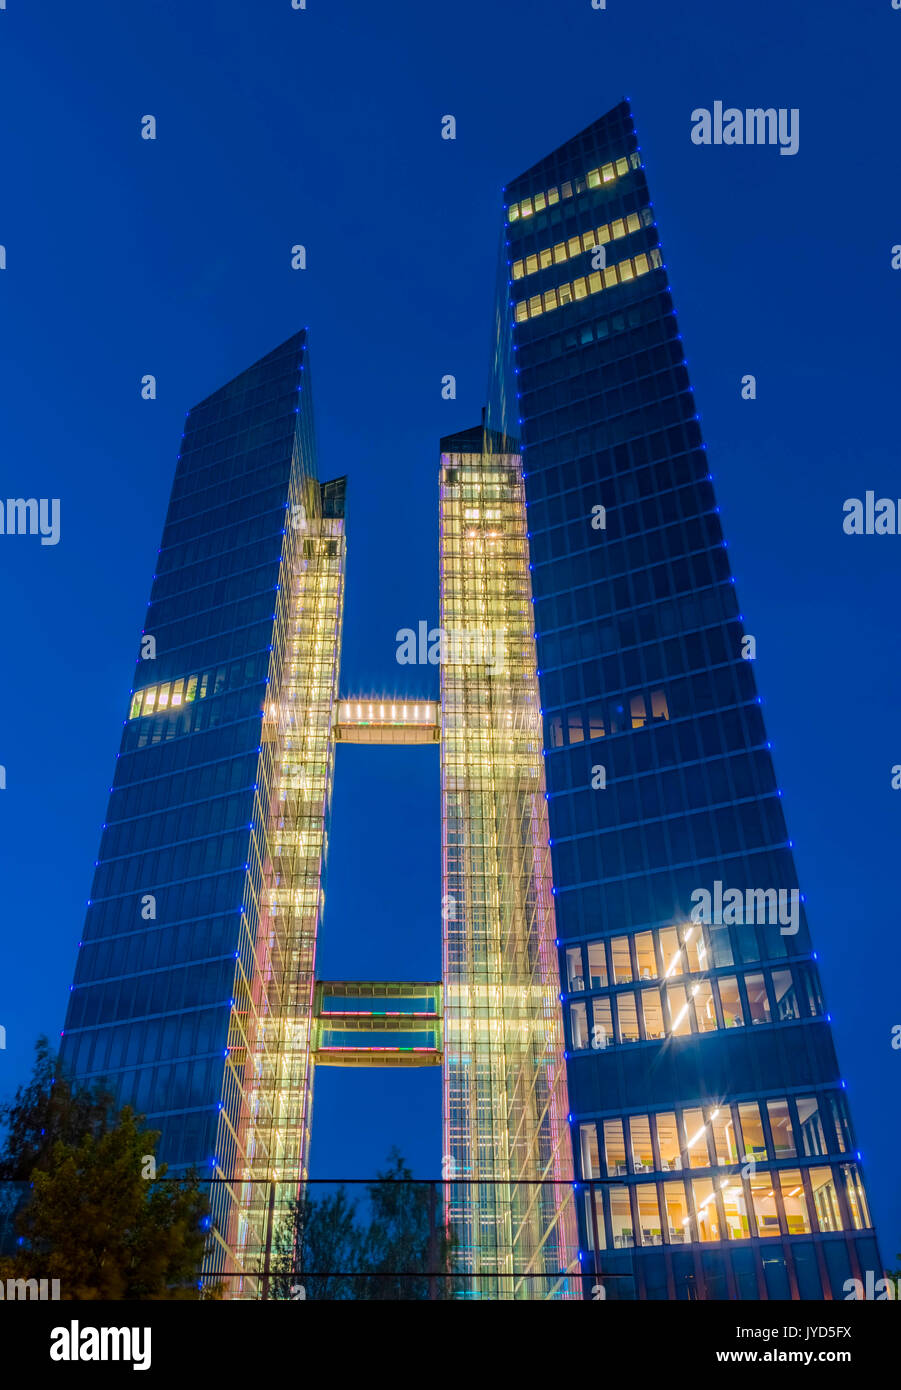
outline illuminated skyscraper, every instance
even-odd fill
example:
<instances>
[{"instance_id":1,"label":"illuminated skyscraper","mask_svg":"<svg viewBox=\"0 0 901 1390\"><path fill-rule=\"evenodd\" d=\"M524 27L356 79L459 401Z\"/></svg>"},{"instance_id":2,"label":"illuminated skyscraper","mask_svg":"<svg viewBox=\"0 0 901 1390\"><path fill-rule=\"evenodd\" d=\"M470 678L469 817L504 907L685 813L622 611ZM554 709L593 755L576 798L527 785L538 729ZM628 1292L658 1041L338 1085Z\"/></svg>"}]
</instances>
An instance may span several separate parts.
<instances>
[{"instance_id":1,"label":"illuminated skyscraper","mask_svg":"<svg viewBox=\"0 0 901 1390\"><path fill-rule=\"evenodd\" d=\"M444 1214L455 1230L460 1297L491 1298L733 1298L841 1298L845 1281L881 1267L753 675L631 113L625 101L508 186L487 413L482 426L440 441L440 701L338 694L344 575L344 480L318 483L306 338L301 332L188 413L66 1024L62 1061L81 1077L105 1076L162 1131L161 1158L216 1177L208 1267L237 1296L257 1296L273 1228L306 1176L315 1066L444 1066ZM336 743L441 747L443 981L321 981L315 974Z\"/></svg>"},{"instance_id":2,"label":"illuminated skyscraper","mask_svg":"<svg viewBox=\"0 0 901 1390\"><path fill-rule=\"evenodd\" d=\"M318 484L305 333L301 332L188 412L79 955L62 1046L62 1062L81 1077L109 1076L121 1101L133 1103L162 1134L159 1156L177 1169L193 1165L204 1175L227 1180L214 1186L210 1270L239 1275L248 1249L255 1269L265 1239L266 1191L254 1178L296 1178L305 1170L310 1122L314 972L332 768L344 573L343 481ZM294 1196L288 1181L277 1188L281 1205Z\"/></svg>"},{"instance_id":3,"label":"illuminated skyscraper","mask_svg":"<svg viewBox=\"0 0 901 1390\"><path fill-rule=\"evenodd\" d=\"M580 1205L581 1245L603 1276L606 1298L841 1298L845 1279L881 1268L780 799L720 522L630 107L625 101L508 185L488 432L521 439L542 709L557 932L564 989L573 1144L580 1176L595 1183Z\"/></svg>"}]
</instances>

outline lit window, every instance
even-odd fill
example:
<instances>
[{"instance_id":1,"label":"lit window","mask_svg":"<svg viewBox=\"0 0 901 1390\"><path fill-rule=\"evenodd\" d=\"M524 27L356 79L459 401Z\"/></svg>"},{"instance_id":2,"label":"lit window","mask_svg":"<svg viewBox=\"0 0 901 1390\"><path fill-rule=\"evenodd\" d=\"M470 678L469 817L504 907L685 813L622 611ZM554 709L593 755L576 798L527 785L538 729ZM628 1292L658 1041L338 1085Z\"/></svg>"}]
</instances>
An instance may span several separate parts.
<instances>
[{"instance_id":1,"label":"lit window","mask_svg":"<svg viewBox=\"0 0 901 1390\"><path fill-rule=\"evenodd\" d=\"M602 279L599 271L595 271L590 274L588 278L589 290L591 294L599 292L602 288Z\"/></svg>"},{"instance_id":2,"label":"lit window","mask_svg":"<svg viewBox=\"0 0 901 1390\"><path fill-rule=\"evenodd\" d=\"M621 283L627 282L633 278L635 274L633 264L630 258L618 263L619 278Z\"/></svg>"},{"instance_id":3,"label":"lit window","mask_svg":"<svg viewBox=\"0 0 901 1390\"><path fill-rule=\"evenodd\" d=\"M520 215L524 218L532 215L533 211L532 201L531 198L526 198L520 202Z\"/></svg>"},{"instance_id":4,"label":"lit window","mask_svg":"<svg viewBox=\"0 0 901 1390\"><path fill-rule=\"evenodd\" d=\"M751 1235L743 1185L740 1176L721 1181L720 1194L724 1209L726 1232L729 1239L748 1239Z\"/></svg>"},{"instance_id":5,"label":"lit window","mask_svg":"<svg viewBox=\"0 0 901 1390\"><path fill-rule=\"evenodd\" d=\"M627 173L629 166L626 158L618 158L615 165L617 175L623 175Z\"/></svg>"},{"instance_id":6,"label":"lit window","mask_svg":"<svg viewBox=\"0 0 901 1390\"><path fill-rule=\"evenodd\" d=\"M719 1217L716 1199L716 1191L711 1178L693 1179L692 1188L700 1242L714 1242L720 1240Z\"/></svg>"},{"instance_id":7,"label":"lit window","mask_svg":"<svg viewBox=\"0 0 901 1390\"><path fill-rule=\"evenodd\" d=\"M674 1112L660 1112L655 1118L659 1155L663 1171L682 1171L682 1159L676 1124L676 1118Z\"/></svg>"},{"instance_id":8,"label":"lit window","mask_svg":"<svg viewBox=\"0 0 901 1390\"><path fill-rule=\"evenodd\" d=\"M689 999L683 986L670 986L667 991L668 1009L670 1022L669 1031L671 1035L681 1036L689 1034L691 1030L689 1012Z\"/></svg>"},{"instance_id":9,"label":"lit window","mask_svg":"<svg viewBox=\"0 0 901 1390\"><path fill-rule=\"evenodd\" d=\"M632 1116L629 1121L630 1139L632 1154L632 1163L633 1171L638 1173L654 1171L654 1162L651 1142L650 1123L647 1115L641 1116Z\"/></svg>"},{"instance_id":10,"label":"lit window","mask_svg":"<svg viewBox=\"0 0 901 1390\"><path fill-rule=\"evenodd\" d=\"M586 180L589 188L595 188L600 186L601 182L600 171L597 169L593 169L587 172Z\"/></svg>"},{"instance_id":11,"label":"lit window","mask_svg":"<svg viewBox=\"0 0 901 1390\"><path fill-rule=\"evenodd\" d=\"M786 1169L781 1172L779 1176L787 1229L789 1235L801 1235L811 1233L811 1226L807 1208L807 1204L800 1169Z\"/></svg>"},{"instance_id":12,"label":"lit window","mask_svg":"<svg viewBox=\"0 0 901 1390\"><path fill-rule=\"evenodd\" d=\"M554 187L548 190L548 204L551 205L556 204L559 200L559 193L557 188Z\"/></svg>"},{"instance_id":13,"label":"lit window","mask_svg":"<svg viewBox=\"0 0 901 1390\"><path fill-rule=\"evenodd\" d=\"M796 1153L787 1099L771 1099L766 1102L773 1142L774 1157L778 1159L794 1157Z\"/></svg>"},{"instance_id":14,"label":"lit window","mask_svg":"<svg viewBox=\"0 0 901 1390\"><path fill-rule=\"evenodd\" d=\"M711 982L705 979L699 983L694 993L694 1006L697 1031L701 1033L717 1030L717 1022L713 998Z\"/></svg>"},{"instance_id":15,"label":"lit window","mask_svg":"<svg viewBox=\"0 0 901 1390\"><path fill-rule=\"evenodd\" d=\"M624 219L616 219L611 224L612 239L622 238L626 233Z\"/></svg>"},{"instance_id":16,"label":"lit window","mask_svg":"<svg viewBox=\"0 0 901 1390\"><path fill-rule=\"evenodd\" d=\"M604 1136L605 1162L608 1176L624 1175L627 1171L625 1142L623 1131L623 1122L619 1119L603 1121Z\"/></svg>"},{"instance_id":17,"label":"lit window","mask_svg":"<svg viewBox=\"0 0 901 1390\"><path fill-rule=\"evenodd\" d=\"M588 1039L586 1007L584 1003L570 1005L570 1019L572 1046L574 1050L581 1050L588 1047Z\"/></svg>"},{"instance_id":18,"label":"lit window","mask_svg":"<svg viewBox=\"0 0 901 1390\"><path fill-rule=\"evenodd\" d=\"M546 248L541 250L539 257L539 264L542 269L549 267L552 263L553 258L550 248Z\"/></svg>"},{"instance_id":19,"label":"lit window","mask_svg":"<svg viewBox=\"0 0 901 1390\"><path fill-rule=\"evenodd\" d=\"M611 1230L614 1248L626 1248L631 1247L635 1244L628 1187L622 1186L610 1187Z\"/></svg>"},{"instance_id":20,"label":"lit window","mask_svg":"<svg viewBox=\"0 0 901 1390\"><path fill-rule=\"evenodd\" d=\"M654 949L653 932L647 931L636 934L634 938L636 951L639 980L649 980L657 977L657 967Z\"/></svg>"},{"instance_id":21,"label":"lit window","mask_svg":"<svg viewBox=\"0 0 901 1390\"><path fill-rule=\"evenodd\" d=\"M638 1227L640 1234L640 1243L644 1246L661 1244L662 1240L656 1183L641 1183L636 1186L636 1191L638 1214Z\"/></svg>"},{"instance_id":22,"label":"lit window","mask_svg":"<svg viewBox=\"0 0 901 1390\"><path fill-rule=\"evenodd\" d=\"M743 1155L757 1158L766 1158L767 1154L763 1127L757 1102L742 1102L738 1107L743 1145Z\"/></svg>"},{"instance_id":23,"label":"lit window","mask_svg":"<svg viewBox=\"0 0 901 1390\"><path fill-rule=\"evenodd\" d=\"M580 991L585 989L582 967L581 950L578 946L566 950L567 978L568 988L573 991Z\"/></svg>"},{"instance_id":24,"label":"lit window","mask_svg":"<svg viewBox=\"0 0 901 1390\"><path fill-rule=\"evenodd\" d=\"M544 311L551 311L557 307L557 295L555 287L544 291Z\"/></svg>"},{"instance_id":25,"label":"lit window","mask_svg":"<svg viewBox=\"0 0 901 1390\"><path fill-rule=\"evenodd\" d=\"M611 944L614 984L630 983L632 979L632 970L628 936L613 938Z\"/></svg>"},{"instance_id":26,"label":"lit window","mask_svg":"<svg viewBox=\"0 0 901 1390\"><path fill-rule=\"evenodd\" d=\"M641 993L642 1006L646 1038L650 1040L659 1040L665 1036L662 1001L659 989L655 988L643 989Z\"/></svg>"},{"instance_id":27,"label":"lit window","mask_svg":"<svg viewBox=\"0 0 901 1390\"><path fill-rule=\"evenodd\" d=\"M601 941L588 943L589 980L591 989L607 987L608 982L605 949L605 943Z\"/></svg>"},{"instance_id":28,"label":"lit window","mask_svg":"<svg viewBox=\"0 0 901 1390\"><path fill-rule=\"evenodd\" d=\"M517 260L513 265L512 269L513 271L513 279L523 278L524 270L523 260Z\"/></svg>"},{"instance_id":29,"label":"lit window","mask_svg":"<svg viewBox=\"0 0 901 1390\"><path fill-rule=\"evenodd\" d=\"M640 276L648 273L649 267L647 256L642 253L634 258L635 272L636 276Z\"/></svg>"},{"instance_id":30,"label":"lit window","mask_svg":"<svg viewBox=\"0 0 901 1390\"><path fill-rule=\"evenodd\" d=\"M690 1168L707 1168L712 1166L708 1149L708 1127L700 1108L690 1108L681 1112L686 1138L686 1151Z\"/></svg>"},{"instance_id":31,"label":"lit window","mask_svg":"<svg viewBox=\"0 0 901 1390\"><path fill-rule=\"evenodd\" d=\"M580 254L582 249L580 239L578 236L574 236L569 239L567 245L569 257L574 257Z\"/></svg>"},{"instance_id":32,"label":"lit window","mask_svg":"<svg viewBox=\"0 0 901 1390\"><path fill-rule=\"evenodd\" d=\"M710 1124L717 1164L725 1165L739 1162L739 1156L733 1120L730 1107L724 1105L711 1114Z\"/></svg>"},{"instance_id":33,"label":"lit window","mask_svg":"<svg viewBox=\"0 0 901 1390\"><path fill-rule=\"evenodd\" d=\"M853 1229L858 1230L870 1228L871 1223L866 1198L859 1170L855 1164L847 1164L841 1166L841 1171L844 1182L846 1199L848 1204Z\"/></svg>"},{"instance_id":34,"label":"lit window","mask_svg":"<svg viewBox=\"0 0 901 1390\"><path fill-rule=\"evenodd\" d=\"M617 269L614 265L606 268L603 272L604 284L604 288L609 288L618 284L617 275Z\"/></svg>"},{"instance_id":35,"label":"lit window","mask_svg":"<svg viewBox=\"0 0 901 1390\"><path fill-rule=\"evenodd\" d=\"M737 979L733 977L720 977L717 983L719 990L725 1028L744 1026L744 1021Z\"/></svg>"},{"instance_id":36,"label":"lit window","mask_svg":"<svg viewBox=\"0 0 901 1390\"><path fill-rule=\"evenodd\" d=\"M781 1234L773 1184L773 1174L763 1174L751 1176L750 1181L752 1201L758 1235L763 1237Z\"/></svg>"},{"instance_id":37,"label":"lit window","mask_svg":"<svg viewBox=\"0 0 901 1390\"><path fill-rule=\"evenodd\" d=\"M520 214L518 203L510 206L508 213L508 220L511 222L518 219Z\"/></svg>"},{"instance_id":38,"label":"lit window","mask_svg":"<svg viewBox=\"0 0 901 1390\"><path fill-rule=\"evenodd\" d=\"M628 992L616 996L616 1001L618 1025L618 1035L620 1043L631 1043L639 1040L639 1034L636 997L633 993Z\"/></svg>"},{"instance_id":39,"label":"lit window","mask_svg":"<svg viewBox=\"0 0 901 1390\"><path fill-rule=\"evenodd\" d=\"M616 176L614 166L611 162L603 166L601 172L601 176L603 183L608 183L614 181Z\"/></svg>"},{"instance_id":40,"label":"lit window","mask_svg":"<svg viewBox=\"0 0 901 1390\"><path fill-rule=\"evenodd\" d=\"M831 1168L812 1168L808 1170L813 1196L813 1205L819 1230L824 1233L841 1231L842 1224L833 1174Z\"/></svg>"},{"instance_id":41,"label":"lit window","mask_svg":"<svg viewBox=\"0 0 901 1390\"><path fill-rule=\"evenodd\" d=\"M580 1139L582 1170L582 1178L589 1180L599 1176L600 1172L599 1156L596 1126L592 1123L580 1125Z\"/></svg>"},{"instance_id":42,"label":"lit window","mask_svg":"<svg viewBox=\"0 0 901 1390\"><path fill-rule=\"evenodd\" d=\"M668 1181L663 1184L664 1204L666 1219L667 1241L672 1244L690 1243L692 1239L690 1221L684 1183L680 1181Z\"/></svg>"},{"instance_id":43,"label":"lit window","mask_svg":"<svg viewBox=\"0 0 901 1390\"><path fill-rule=\"evenodd\" d=\"M575 299L578 300L585 298L588 292L585 278L581 277L573 282L573 291Z\"/></svg>"},{"instance_id":44,"label":"lit window","mask_svg":"<svg viewBox=\"0 0 901 1390\"><path fill-rule=\"evenodd\" d=\"M534 207L536 212L543 210L547 204L546 195L542 192L534 196Z\"/></svg>"},{"instance_id":45,"label":"lit window","mask_svg":"<svg viewBox=\"0 0 901 1390\"><path fill-rule=\"evenodd\" d=\"M627 229L629 233L639 230L641 225L641 221L637 213L630 213L625 220Z\"/></svg>"},{"instance_id":46,"label":"lit window","mask_svg":"<svg viewBox=\"0 0 901 1390\"><path fill-rule=\"evenodd\" d=\"M525 263L526 274L531 274L536 272L538 268L538 260L537 255L533 254L527 256Z\"/></svg>"}]
</instances>

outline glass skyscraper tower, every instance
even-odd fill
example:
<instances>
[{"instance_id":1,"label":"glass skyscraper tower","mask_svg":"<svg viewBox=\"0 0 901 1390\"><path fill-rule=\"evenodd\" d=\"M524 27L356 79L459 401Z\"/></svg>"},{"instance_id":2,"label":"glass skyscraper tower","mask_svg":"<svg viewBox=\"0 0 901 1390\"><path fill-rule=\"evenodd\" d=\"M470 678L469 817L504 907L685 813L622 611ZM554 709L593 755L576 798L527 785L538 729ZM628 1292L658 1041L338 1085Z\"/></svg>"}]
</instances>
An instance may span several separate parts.
<instances>
[{"instance_id":1,"label":"glass skyscraper tower","mask_svg":"<svg viewBox=\"0 0 901 1390\"><path fill-rule=\"evenodd\" d=\"M297 334L188 413L63 1036L62 1062L80 1077L104 1076L162 1132L160 1157L215 1178L207 1274L228 1277L230 1294L256 1296L270 1233L306 1176L316 1066L444 1066L444 1208L455 1233L461 1296L489 1298L842 1298L844 1281L881 1268L764 725L630 109L625 102L507 186L487 411L481 426L440 440L440 701L339 694L345 554L345 481L318 482L306 332ZM315 973L336 743L441 746L442 981L320 981Z\"/></svg>"},{"instance_id":2,"label":"glass skyscraper tower","mask_svg":"<svg viewBox=\"0 0 901 1390\"><path fill-rule=\"evenodd\" d=\"M309 1141L315 948L322 898L321 877L330 795L344 575L343 482L318 483L305 332L300 332L189 412L154 579L130 710L124 729L62 1043L62 1063L80 1076L103 1075L162 1132L159 1155L176 1169L192 1165L215 1183L209 1270L235 1275L246 1248L258 1252L265 1241L266 1189L255 1178L293 1179L305 1169ZM287 1181L276 1188L281 1205L293 1196Z\"/></svg>"},{"instance_id":3,"label":"glass skyscraper tower","mask_svg":"<svg viewBox=\"0 0 901 1390\"><path fill-rule=\"evenodd\" d=\"M568 1054L568 1087L575 1158L580 1178L594 1181L580 1202L581 1248L610 1298L841 1298L844 1279L881 1268L756 688L745 624L740 614L630 107L625 101L508 185L488 431L521 439L541 699L554 891Z\"/></svg>"}]
</instances>

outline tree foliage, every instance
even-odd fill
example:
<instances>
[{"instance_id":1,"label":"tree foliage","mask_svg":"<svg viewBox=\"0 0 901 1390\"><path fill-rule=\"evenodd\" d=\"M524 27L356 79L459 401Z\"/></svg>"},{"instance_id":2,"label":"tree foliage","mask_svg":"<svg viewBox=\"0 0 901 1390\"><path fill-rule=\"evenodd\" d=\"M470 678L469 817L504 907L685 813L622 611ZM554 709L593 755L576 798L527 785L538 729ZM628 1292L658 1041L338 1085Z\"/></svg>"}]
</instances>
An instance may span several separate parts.
<instances>
[{"instance_id":1,"label":"tree foliage","mask_svg":"<svg viewBox=\"0 0 901 1390\"><path fill-rule=\"evenodd\" d=\"M33 1078L0 1113L8 1128L0 1162L0 1175L21 1184L26 1196L15 1217L19 1238L13 1257L0 1260L0 1278L59 1279L62 1299L162 1300L199 1298L197 1279L203 1253L208 1206L193 1173L182 1179L167 1179L165 1166L151 1162L160 1132L146 1129L129 1106L116 1111L111 1094L105 1086L79 1087L60 1075L45 1039L39 1040Z\"/></svg>"}]
</instances>

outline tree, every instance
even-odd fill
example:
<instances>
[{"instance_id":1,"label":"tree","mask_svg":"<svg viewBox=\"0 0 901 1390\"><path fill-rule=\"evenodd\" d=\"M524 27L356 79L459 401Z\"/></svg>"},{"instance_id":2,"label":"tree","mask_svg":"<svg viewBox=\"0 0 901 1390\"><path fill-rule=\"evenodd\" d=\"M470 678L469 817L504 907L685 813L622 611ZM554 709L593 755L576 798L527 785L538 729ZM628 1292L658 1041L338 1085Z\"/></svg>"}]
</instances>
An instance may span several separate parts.
<instances>
[{"instance_id":1,"label":"tree","mask_svg":"<svg viewBox=\"0 0 901 1390\"><path fill-rule=\"evenodd\" d=\"M58 1059L52 1054L47 1037L42 1035L35 1044L36 1055L31 1081L17 1089L14 1099L0 1104L0 1122L7 1132L0 1156L0 1179L16 1182L30 1182L35 1170L47 1168L55 1143L76 1144L88 1133L100 1138L110 1124L114 1114L114 1097L103 1081L77 1087L59 1071Z\"/></svg>"},{"instance_id":2,"label":"tree","mask_svg":"<svg viewBox=\"0 0 901 1390\"><path fill-rule=\"evenodd\" d=\"M437 1197L432 1184L415 1181L397 1148L391 1148L388 1171L378 1173L375 1181L367 1186L372 1215L362 1246L362 1267L369 1277L361 1280L357 1298L368 1300L408 1301L430 1299L433 1287L436 1298L444 1300L452 1298L454 1290L450 1270L454 1241L449 1227L438 1223Z\"/></svg>"},{"instance_id":3,"label":"tree","mask_svg":"<svg viewBox=\"0 0 901 1390\"><path fill-rule=\"evenodd\" d=\"M182 1179L167 1179L164 1164L153 1181L144 1176L159 1139L128 1106L117 1113L105 1087L79 1088L58 1074L58 1066L43 1038L39 1043L34 1077L1 1112L8 1130L0 1171L27 1185L27 1197L15 1218L20 1240L13 1257L0 1260L0 1278L59 1279L62 1299L192 1299L201 1296L196 1281L203 1254L208 1207L193 1173Z\"/></svg>"},{"instance_id":4,"label":"tree","mask_svg":"<svg viewBox=\"0 0 901 1390\"><path fill-rule=\"evenodd\" d=\"M302 1298L316 1300L352 1300L357 1297L356 1286L359 1281L350 1276L360 1269L363 1232L356 1221L357 1203L349 1201L344 1187L340 1186L335 1193L318 1199L304 1193L296 1201L282 1231L278 1246L279 1253L273 1269L287 1271L273 1282L273 1297L280 1299L295 1299L302 1288Z\"/></svg>"}]
</instances>

